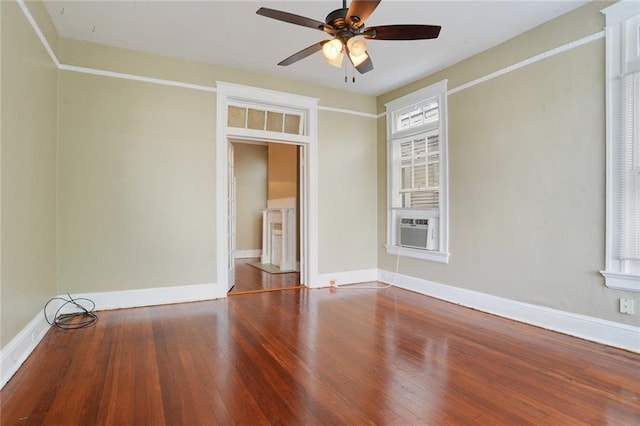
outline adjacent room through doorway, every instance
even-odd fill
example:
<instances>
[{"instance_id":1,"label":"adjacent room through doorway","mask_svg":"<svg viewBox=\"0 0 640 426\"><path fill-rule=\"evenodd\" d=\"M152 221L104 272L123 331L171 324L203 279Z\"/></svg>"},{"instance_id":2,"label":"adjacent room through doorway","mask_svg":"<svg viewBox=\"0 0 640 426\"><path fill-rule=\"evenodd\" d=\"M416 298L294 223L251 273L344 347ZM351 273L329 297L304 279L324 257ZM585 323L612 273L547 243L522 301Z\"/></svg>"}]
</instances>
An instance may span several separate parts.
<instances>
[{"instance_id":1,"label":"adjacent room through doorway","mask_svg":"<svg viewBox=\"0 0 640 426\"><path fill-rule=\"evenodd\" d=\"M249 292L269 291L301 287L299 270L300 258L300 175L299 146L293 144L256 142L240 140L233 140L233 173L235 209L231 209L236 219L229 222L235 225L235 232L228 232L235 240L235 285L229 290L229 295L243 294Z\"/></svg>"}]
</instances>

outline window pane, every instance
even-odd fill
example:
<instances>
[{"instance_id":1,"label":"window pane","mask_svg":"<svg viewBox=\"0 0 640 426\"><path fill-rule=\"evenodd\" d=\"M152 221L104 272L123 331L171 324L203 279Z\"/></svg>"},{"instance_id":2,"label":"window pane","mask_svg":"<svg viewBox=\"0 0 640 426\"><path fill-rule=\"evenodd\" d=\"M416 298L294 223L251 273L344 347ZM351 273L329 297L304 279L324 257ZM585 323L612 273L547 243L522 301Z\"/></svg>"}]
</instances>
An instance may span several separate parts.
<instances>
[{"instance_id":1,"label":"window pane","mask_svg":"<svg viewBox=\"0 0 640 426\"><path fill-rule=\"evenodd\" d=\"M246 108L244 108L233 106L228 106L228 120L227 125L230 127L245 128L246 124Z\"/></svg>"},{"instance_id":2,"label":"window pane","mask_svg":"<svg viewBox=\"0 0 640 426\"><path fill-rule=\"evenodd\" d=\"M424 123L430 123L437 122L439 119L439 111L438 104L437 102L433 102L428 104L423 107Z\"/></svg>"},{"instance_id":3,"label":"window pane","mask_svg":"<svg viewBox=\"0 0 640 426\"><path fill-rule=\"evenodd\" d=\"M401 169L402 177L401 189L405 190L406 189L412 189L412 178L411 167L404 167Z\"/></svg>"},{"instance_id":4,"label":"window pane","mask_svg":"<svg viewBox=\"0 0 640 426\"><path fill-rule=\"evenodd\" d=\"M426 165L418 165L414 167L414 188L417 189L422 188L426 188L427 178L427 169Z\"/></svg>"},{"instance_id":5,"label":"window pane","mask_svg":"<svg viewBox=\"0 0 640 426\"><path fill-rule=\"evenodd\" d=\"M261 130L265 130L265 111L261 110L253 109L249 109L248 114L247 127L250 129Z\"/></svg>"},{"instance_id":6,"label":"window pane","mask_svg":"<svg viewBox=\"0 0 640 426\"><path fill-rule=\"evenodd\" d=\"M400 152L401 158L405 159L406 158L412 158L413 148L413 146L412 141L405 141L407 142L402 142L400 145Z\"/></svg>"},{"instance_id":7,"label":"window pane","mask_svg":"<svg viewBox=\"0 0 640 426\"><path fill-rule=\"evenodd\" d=\"M411 201L407 204L411 204L403 207L410 208L414 208L426 210L433 209L437 209L439 202L439 195L438 191L416 191L411 193Z\"/></svg>"},{"instance_id":8,"label":"window pane","mask_svg":"<svg viewBox=\"0 0 640 426\"><path fill-rule=\"evenodd\" d=\"M421 108L413 111L410 114L410 126L412 127L416 126L421 125L423 121Z\"/></svg>"},{"instance_id":9,"label":"window pane","mask_svg":"<svg viewBox=\"0 0 640 426\"><path fill-rule=\"evenodd\" d=\"M429 169L428 183L428 187L432 188L440 186L439 185L439 163L433 163L435 164L430 164Z\"/></svg>"},{"instance_id":10,"label":"window pane","mask_svg":"<svg viewBox=\"0 0 640 426\"><path fill-rule=\"evenodd\" d=\"M289 114L285 114L284 127L284 132L290 134L301 134L300 123L301 125L301 116Z\"/></svg>"},{"instance_id":11,"label":"window pane","mask_svg":"<svg viewBox=\"0 0 640 426\"><path fill-rule=\"evenodd\" d=\"M267 125L266 130L270 131L281 132L283 131L283 125L284 113L279 113L269 111L267 113Z\"/></svg>"},{"instance_id":12,"label":"window pane","mask_svg":"<svg viewBox=\"0 0 640 426\"><path fill-rule=\"evenodd\" d=\"M420 139L414 141L414 156L424 156L426 153L426 139Z\"/></svg>"},{"instance_id":13,"label":"window pane","mask_svg":"<svg viewBox=\"0 0 640 426\"><path fill-rule=\"evenodd\" d=\"M439 152L439 139L438 135L428 136L428 152L431 153L435 152Z\"/></svg>"}]
</instances>

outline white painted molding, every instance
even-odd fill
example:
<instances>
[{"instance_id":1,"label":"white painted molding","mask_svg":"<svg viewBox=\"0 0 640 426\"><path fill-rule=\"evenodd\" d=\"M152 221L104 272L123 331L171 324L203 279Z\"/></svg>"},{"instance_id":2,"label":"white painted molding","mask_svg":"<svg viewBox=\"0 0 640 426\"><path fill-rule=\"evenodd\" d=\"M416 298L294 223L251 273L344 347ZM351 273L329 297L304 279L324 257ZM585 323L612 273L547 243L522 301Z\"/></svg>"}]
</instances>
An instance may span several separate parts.
<instances>
[{"instance_id":1,"label":"white painted molding","mask_svg":"<svg viewBox=\"0 0 640 426\"><path fill-rule=\"evenodd\" d=\"M16 0L20 8L37 35L56 67L60 68L60 63L58 59L39 26L23 0Z\"/></svg>"},{"instance_id":2,"label":"white painted molding","mask_svg":"<svg viewBox=\"0 0 640 426\"><path fill-rule=\"evenodd\" d=\"M378 279L378 270L374 268L375 269L356 270L352 271L329 273L322 273L317 275L317 283L311 288L322 288L331 286L331 280L335 280L335 285L343 285L377 281Z\"/></svg>"},{"instance_id":3,"label":"white painted molding","mask_svg":"<svg viewBox=\"0 0 640 426\"><path fill-rule=\"evenodd\" d=\"M358 111L339 108L324 106L318 106L318 110L322 111L335 112L339 113L355 115L370 118L377 119L385 114L377 114L361 112Z\"/></svg>"},{"instance_id":4,"label":"white painted molding","mask_svg":"<svg viewBox=\"0 0 640 426\"><path fill-rule=\"evenodd\" d=\"M116 72L97 69L70 65L61 64L58 66L59 70L102 76L121 79L145 82L161 85L174 87L178 87L209 92L217 92L215 87L200 85L185 82L163 79L155 78L137 75L125 73Z\"/></svg>"},{"instance_id":5,"label":"white painted molding","mask_svg":"<svg viewBox=\"0 0 640 426\"><path fill-rule=\"evenodd\" d=\"M103 292L76 294L71 295L75 298L86 298L92 300L96 305L95 310L107 310L140 307L158 305L181 303L210 300L217 299L226 296L226 288L221 297L219 286L215 284L199 284L193 285L130 290L107 292Z\"/></svg>"},{"instance_id":6,"label":"white painted molding","mask_svg":"<svg viewBox=\"0 0 640 426\"><path fill-rule=\"evenodd\" d=\"M551 308L520 302L483 293L437 283L384 270L379 270L379 281L422 294L499 316L591 341L640 353L640 328L584 315L571 313Z\"/></svg>"},{"instance_id":7,"label":"white painted molding","mask_svg":"<svg viewBox=\"0 0 640 426\"><path fill-rule=\"evenodd\" d=\"M609 288L616 290L619 290L635 292L640 292L640 276L631 274L620 273L607 271L601 271L601 273L605 278L605 285Z\"/></svg>"},{"instance_id":8,"label":"white painted molding","mask_svg":"<svg viewBox=\"0 0 640 426\"><path fill-rule=\"evenodd\" d=\"M0 389L2 389L24 362L35 348L40 342L50 327L44 316L43 311L39 311L33 319L5 346L0 351ZM54 300L48 307L48 312L54 312L60 307L60 302Z\"/></svg>"},{"instance_id":9,"label":"white painted molding","mask_svg":"<svg viewBox=\"0 0 640 426\"><path fill-rule=\"evenodd\" d=\"M601 31L599 32L582 38L547 51L504 68L484 76L461 85L449 90L447 94L451 95L466 89L493 79L521 68L558 54L578 47L605 37L605 31Z\"/></svg>"},{"instance_id":10,"label":"white painted molding","mask_svg":"<svg viewBox=\"0 0 640 426\"><path fill-rule=\"evenodd\" d=\"M257 258L261 257L262 253L262 249L252 249L248 250L236 250L235 255L236 259Z\"/></svg>"}]
</instances>

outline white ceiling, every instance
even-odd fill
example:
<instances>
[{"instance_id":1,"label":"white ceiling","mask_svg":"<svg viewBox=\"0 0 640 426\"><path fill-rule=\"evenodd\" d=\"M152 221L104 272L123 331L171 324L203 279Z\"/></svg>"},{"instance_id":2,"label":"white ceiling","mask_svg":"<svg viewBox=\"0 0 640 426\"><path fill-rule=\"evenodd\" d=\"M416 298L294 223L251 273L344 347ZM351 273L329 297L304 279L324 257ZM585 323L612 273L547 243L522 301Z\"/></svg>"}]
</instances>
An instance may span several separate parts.
<instances>
[{"instance_id":1,"label":"white ceiling","mask_svg":"<svg viewBox=\"0 0 640 426\"><path fill-rule=\"evenodd\" d=\"M234 67L266 73L364 94L377 95L437 71L500 43L588 2L571 0L429 1L383 0L368 20L367 26L395 24L433 24L442 26L440 37L434 40L408 41L368 40L368 49L374 64L374 70L364 75L356 74L356 82L352 83L349 69L349 83L344 83L344 71L327 64L320 52L287 67L276 66L278 62L296 52L327 37L323 32L259 16L255 12L261 6L277 9L323 21L328 13L343 6L341 0L239 1L113 1L44 1L60 36L190 60Z\"/></svg>"}]
</instances>

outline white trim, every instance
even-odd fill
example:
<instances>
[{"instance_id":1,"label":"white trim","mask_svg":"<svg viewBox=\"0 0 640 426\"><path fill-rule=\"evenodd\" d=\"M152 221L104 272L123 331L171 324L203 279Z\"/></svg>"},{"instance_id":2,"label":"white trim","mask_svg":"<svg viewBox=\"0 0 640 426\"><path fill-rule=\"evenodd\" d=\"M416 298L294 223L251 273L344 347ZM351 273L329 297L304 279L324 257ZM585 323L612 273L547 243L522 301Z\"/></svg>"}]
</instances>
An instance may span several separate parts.
<instances>
[{"instance_id":1,"label":"white trim","mask_svg":"<svg viewBox=\"0 0 640 426\"><path fill-rule=\"evenodd\" d=\"M605 285L609 288L616 290L619 290L635 292L640 292L640 276L631 274L621 273L606 271L601 271L601 273L605 278Z\"/></svg>"},{"instance_id":2,"label":"white trim","mask_svg":"<svg viewBox=\"0 0 640 426\"><path fill-rule=\"evenodd\" d=\"M449 264L450 253L448 252L436 251L417 249L392 245L385 245L387 254L398 256L399 254L404 257L433 261L433 262Z\"/></svg>"},{"instance_id":3,"label":"white trim","mask_svg":"<svg viewBox=\"0 0 640 426\"><path fill-rule=\"evenodd\" d=\"M235 254L235 258L237 259L256 258L261 257L262 253L262 249L251 249L249 250L236 250Z\"/></svg>"},{"instance_id":4,"label":"white trim","mask_svg":"<svg viewBox=\"0 0 640 426\"><path fill-rule=\"evenodd\" d=\"M8 382L40 342L50 327L46 320L42 311L39 311L33 319L6 345L0 351L0 390ZM54 312L60 306L58 302L54 301L49 306Z\"/></svg>"},{"instance_id":5,"label":"white trim","mask_svg":"<svg viewBox=\"0 0 640 426\"><path fill-rule=\"evenodd\" d=\"M600 32L593 34L555 48L534 56L504 68L484 76L461 85L449 90L447 94L451 95L466 89L485 82L534 63L558 54L597 40L605 37L605 31L600 31Z\"/></svg>"},{"instance_id":6,"label":"white trim","mask_svg":"<svg viewBox=\"0 0 640 426\"><path fill-rule=\"evenodd\" d=\"M345 109L341 108L337 108L325 106L318 106L318 111L325 111L341 113L355 115L370 118L376 119L385 115L386 114L378 114L368 113Z\"/></svg>"},{"instance_id":7,"label":"white trim","mask_svg":"<svg viewBox=\"0 0 640 426\"><path fill-rule=\"evenodd\" d=\"M616 25L632 16L636 15L640 13L640 3L636 0L622 0L599 11L606 15L606 23L607 27Z\"/></svg>"},{"instance_id":8,"label":"white trim","mask_svg":"<svg viewBox=\"0 0 640 426\"><path fill-rule=\"evenodd\" d=\"M216 88L208 86L194 84L185 82L170 80L149 77L125 73L116 72L70 65L60 64L58 68L61 70L87 74L96 75L114 78L146 82L160 85L185 88L209 92L216 92Z\"/></svg>"},{"instance_id":9,"label":"white trim","mask_svg":"<svg viewBox=\"0 0 640 426\"><path fill-rule=\"evenodd\" d=\"M388 254L404 256L442 263L448 263L450 255L449 248L449 203L448 182L449 178L448 149L448 127L447 90L448 80L445 79L404 96L393 100L385 104L387 119L386 125L387 131L387 201L387 222L386 242L385 246ZM397 243L396 220L398 216L398 209L393 207L399 186L400 188L398 165L398 144L405 138L438 129L440 146L439 159L440 181L439 195L438 232L438 251L433 251L406 249L400 250L394 247ZM439 119L436 127L432 129L425 126L417 127L400 131L394 131L394 115L399 111L409 107L418 105L430 99L436 98L440 109Z\"/></svg>"},{"instance_id":10,"label":"white trim","mask_svg":"<svg viewBox=\"0 0 640 426\"><path fill-rule=\"evenodd\" d=\"M599 343L640 353L640 327L637 327L584 315L576 314L546 307L516 301L483 293L442 284L379 269L379 281L422 294L510 319Z\"/></svg>"},{"instance_id":11,"label":"white trim","mask_svg":"<svg viewBox=\"0 0 640 426\"><path fill-rule=\"evenodd\" d=\"M36 34L45 48L56 67L60 68L60 63L58 59L39 26L23 0L16 0L17 3L34 30Z\"/></svg>"},{"instance_id":12,"label":"white trim","mask_svg":"<svg viewBox=\"0 0 640 426\"><path fill-rule=\"evenodd\" d=\"M358 270L350 271L318 274L317 278L318 278L317 284L314 288L323 288L331 286L331 281L334 280L334 285L342 285L378 281L378 269L372 269Z\"/></svg>"},{"instance_id":13,"label":"white trim","mask_svg":"<svg viewBox=\"0 0 640 426\"><path fill-rule=\"evenodd\" d=\"M227 266L228 252L228 232L227 228L228 214L227 183L228 177L227 146L230 141L249 137L249 140L267 142L283 142L282 134L265 131L253 131L250 135L240 129L227 127L227 104L239 100L244 102L269 106L277 106L296 109L304 113L303 135L288 135L287 143L299 144L304 160L301 164L301 174L304 187L301 187L301 200L302 212L305 217L301 218L302 243L300 249L302 258L306 263L301 274L301 282L308 287L314 287L316 283L318 256L317 250L318 206L317 133L317 119L318 99L289 93L217 81L216 136L216 203L218 207L216 215L216 260L218 285L225 288L229 282Z\"/></svg>"},{"instance_id":14,"label":"white trim","mask_svg":"<svg viewBox=\"0 0 640 426\"><path fill-rule=\"evenodd\" d=\"M621 193L620 186L622 179L618 154L620 135L625 127L624 122L621 118L621 105L622 97L620 92L621 78L632 70L628 61L633 59L626 56L627 52L625 30L626 20L640 14L640 3L629 1L621 1L600 11L605 14L606 23L605 90L606 109L605 124L605 151L606 155L605 182L606 191L605 218L605 270L600 272L605 278L605 285L610 289L636 292L640 292L640 277L636 271L626 269L618 254L618 247L623 234L618 230L621 214L619 210ZM637 41L633 40L635 45L637 51Z\"/></svg>"},{"instance_id":15,"label":"white trim","mask_svg":"<svg viewBox=\"0 0 640 426\"><path fill-rule=\"evenodd\" d=\"M251 104L260 103L264 106L270 106L274 105L286 108L303 109L318 108L318 103L319 99L290 93L232 83L216 81L216 85L218 92L230 98L247 102Z\"/></svg>"},{"instance_id":16,"label":"white trim","mask_svg":"<svg viewBox=\"0 0 640 426\"><path fill-rule=\"evenodd\" d=\"M212 283L202 284L144 289L125 290L119 291L73 294L73 298L87 298L95 302L95 311L131 308L180 303L210 300L217 299L223 297L218 290L218 286Z\"/></svg>"}]
</instances>

